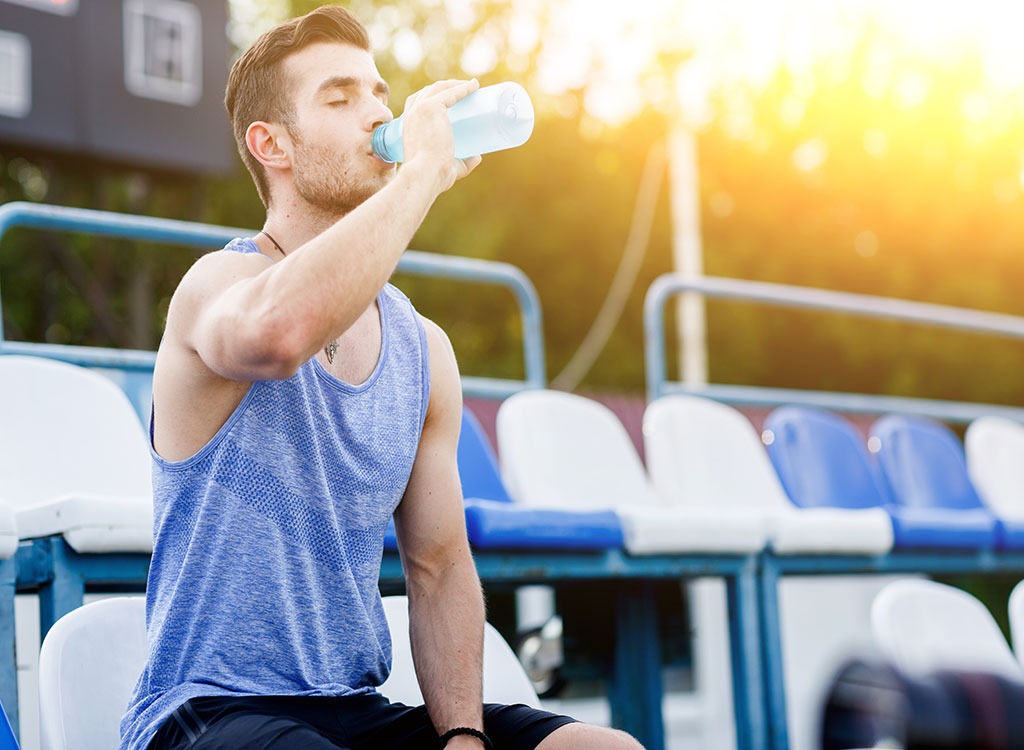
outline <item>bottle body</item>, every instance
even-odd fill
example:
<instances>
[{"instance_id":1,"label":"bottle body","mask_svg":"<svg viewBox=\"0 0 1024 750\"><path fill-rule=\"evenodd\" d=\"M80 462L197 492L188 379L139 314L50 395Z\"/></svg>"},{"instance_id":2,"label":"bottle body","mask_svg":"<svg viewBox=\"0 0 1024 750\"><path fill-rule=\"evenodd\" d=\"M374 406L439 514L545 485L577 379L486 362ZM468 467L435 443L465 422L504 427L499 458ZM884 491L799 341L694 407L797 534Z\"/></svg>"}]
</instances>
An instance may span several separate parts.
<instances>
[{"instance_id":1,"label":"bottle body","mask_svg":"<svg viewBox=\"0 0 1024 750\"><path fill-rule=\"evenodd\" d=\"M447 110L452 125L456 158L465 158L519 146L526 142L532 133L534 121L532 102L524 88L512 81L481 88L465 97ZM402 133L403 117L399 117L375 129L372 138L372 148L378 157L389 162L400 162L404 160Z\"/></svg>"}]
</instances>

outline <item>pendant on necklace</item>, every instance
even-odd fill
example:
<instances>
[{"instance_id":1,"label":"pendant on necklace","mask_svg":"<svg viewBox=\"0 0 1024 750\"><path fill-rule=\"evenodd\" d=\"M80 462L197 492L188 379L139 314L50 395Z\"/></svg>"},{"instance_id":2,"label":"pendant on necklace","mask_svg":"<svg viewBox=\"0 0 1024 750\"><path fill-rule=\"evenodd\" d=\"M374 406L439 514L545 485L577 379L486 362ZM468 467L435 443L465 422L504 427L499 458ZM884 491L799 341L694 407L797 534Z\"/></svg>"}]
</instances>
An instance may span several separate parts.
<instances>
[{"instance_id":1,"label":"pendant on necklace","mask_svg":"<svg viewBox=\"0 0 1024 750\"><path fill-rule=\"evenodd\" d=\"M332 340L325 346L324 351L327 358L329 364L333 364L334 360L338 347L337 340Z\"/></svg>"}]
</instances>

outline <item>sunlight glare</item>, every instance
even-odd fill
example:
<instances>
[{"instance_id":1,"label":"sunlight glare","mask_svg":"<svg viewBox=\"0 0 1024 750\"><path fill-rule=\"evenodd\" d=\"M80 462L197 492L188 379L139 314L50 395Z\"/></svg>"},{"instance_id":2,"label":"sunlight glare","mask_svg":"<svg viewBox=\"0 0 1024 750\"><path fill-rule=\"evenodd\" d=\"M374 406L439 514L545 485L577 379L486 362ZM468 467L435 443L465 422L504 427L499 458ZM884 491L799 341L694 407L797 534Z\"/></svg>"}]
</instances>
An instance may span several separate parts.
<instances>
[{"instance_id":1,"label":"sunlight glare","mask_svg":"<svg viewBox=\"0 0 1024 750\"><path fill-rule=\"evenodd\" d=\"M712 3L695 0L634 0L628 3L587 0L554 0L548 7L548 23L539 63L541 88L550 94L573 89L589 89L586 105L593 114L610 121L627 119L645 106L645 86L655 77L668 82L676 71L658 70L659 56L682 60L674 86L682 111L699 122L707 118L705 99L714 91L723 92L738 87L764 88L781 69L798 79L839 82L850 73L849 59L863 40L870 37L870 66L862 84L867 93L879 97L894 91L901 105L912 109L933 93L934 74L954 75L958 69L980 66L985 86L995 92L1021 94L1024 89L1024 56L1019 53L1019 29L1024 27L1024 6L999 0L978 0L969 4L939 0L734 0ZM989 96L963 105L971 118L980 116L978 101L992 101ZM523 8L536 5L532 0L517 0Z\"/></svg>"}]
</instances>

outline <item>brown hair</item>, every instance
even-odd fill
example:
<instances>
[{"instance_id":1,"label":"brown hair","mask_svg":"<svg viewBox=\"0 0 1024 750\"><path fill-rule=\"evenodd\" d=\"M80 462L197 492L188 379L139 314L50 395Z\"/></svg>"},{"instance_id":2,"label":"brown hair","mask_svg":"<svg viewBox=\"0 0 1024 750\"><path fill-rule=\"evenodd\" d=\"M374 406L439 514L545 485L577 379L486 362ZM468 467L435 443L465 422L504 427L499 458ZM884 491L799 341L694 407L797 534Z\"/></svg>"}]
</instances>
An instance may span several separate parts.
<instances>
[{"instance_id":1,"label":"brown hair","mask_svg":"<svg viewBox=\"0 0 1024 750\"><path fill-rule=\"evenodd\" d=\"M252 175L259 195L265 206L269 207L270 199L269 186L264 168L249 151L246 142L246 132L250 124L256 121L279 122L291 128L294 113L281 63L285 57L317 42L334 41L351 44L365 50L371 49L367 31L351 12L339 6L325 5L305 15L277 25L262 35L234 62L229 75L225 97L225 102L239 154Z\"/></svg>"}]
</instances>

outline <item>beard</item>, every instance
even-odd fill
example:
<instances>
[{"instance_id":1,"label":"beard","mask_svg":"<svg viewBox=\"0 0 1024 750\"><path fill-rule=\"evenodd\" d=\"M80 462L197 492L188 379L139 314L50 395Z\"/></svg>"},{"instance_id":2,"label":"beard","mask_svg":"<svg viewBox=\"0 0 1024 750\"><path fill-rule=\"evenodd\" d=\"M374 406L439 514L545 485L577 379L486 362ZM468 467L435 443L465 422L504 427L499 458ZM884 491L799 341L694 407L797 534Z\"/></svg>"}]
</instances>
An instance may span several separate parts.
<instances>
[{"instance_id":1,"label":"beard","mask_svg":"<svg viewBox=\"0 0 1024 750\"><path fill-rule=\"evenodd\" d=\"M386 185L394 171L369 173L356 173L351 163L338 159L336 151L327 147L307 144L294 132L292 136L295 145L294 164L294 183L296 191L305 202L327 216L336 218L347 214L360 205Z\"/></svg>"}]
</instances>

